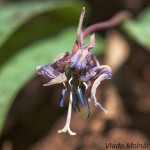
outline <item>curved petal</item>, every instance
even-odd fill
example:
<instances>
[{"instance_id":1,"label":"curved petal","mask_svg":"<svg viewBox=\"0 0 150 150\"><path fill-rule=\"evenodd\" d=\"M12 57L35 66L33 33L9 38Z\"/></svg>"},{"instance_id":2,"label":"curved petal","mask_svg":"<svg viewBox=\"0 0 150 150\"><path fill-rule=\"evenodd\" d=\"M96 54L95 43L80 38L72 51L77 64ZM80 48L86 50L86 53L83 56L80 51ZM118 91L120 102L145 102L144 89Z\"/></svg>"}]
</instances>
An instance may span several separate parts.
<instances>
[{"instance_id":1,"label":"curved petal","mask_svg":"<svg viewBox=\"0 0 150 150\"><path fill-rule=\"evenodd\" d=\"M77 33L77 37L78 45L79 49L82 49L84 46L84 40L83 36L82 27L84 17L85 11L85 7L83 7L82 10L80 17L79 22Z\"/></svg>"},{"instance_id":2,"label":"curved petal","mask_svg":"<svg viewBox=\"0 0 150 150\"><path fill-rule=\"evenodd\" d=\"M88 48L86 49L80 49L75 52L72 56L69 61L69 67L74 70L77 71L81 72L81 71L85 70L86 67L88 63L88 60L91 56L91 50L88 50Z\"/></svg>"},{"instance_id":3,"label":"curved petal","mask_svg":"<svg viewBox=\"0 0 150 150\"><path fill-rule=\"evenodd\" d=\"M99 76L103 74L106 74L105 78L102 80L106 79L110 79L112 76L111 72L111 68L107 65L101 65L101 69L100 67L98 67L95 69L96 73L95 77L94 75L94 79L95 79Z\"/></svg>"},{"instance_id":4,"label":"curved petal","mask_svg":"<svg viewBox=\"0 0 150 150\"><path fill-rule=\"evenodd\" d=\"M91 95L94 102L96 106L99 106L106 114L107 112L108 111L104 109L102 105L98 102L97 103L96 94L96 90L99 85L101 82L103 80L107 78L108 78L108 74L103 74L99 76L94 82L92 87L91 92L92 95Z\"/></svg>"},{"instance_id":5,"label":"curved petal","mask_svg":"<svg viewBox=\"0 0 150 150\"><path fill-rule=\"evenodd\" d=\"M85 82L93 78L94 78L94 79L103 74L107 74L107 78L106 76L105 79L110 79L111 77L111 68L107 65L99 65L99 66L92 68L88 73L87 71L86 76L81 76L80 79Z\"/></svg>"},{"instance_id":6,"label":"curved petal","mask_svg":"<svg viewBox=\"0 0 150 150\"><path fill-rule=\"evenodd\" d=\"M60 73L56 70L50 66L46 65L39 65L38 67L37 65L36 71L38 74L44 76L44 77L52 79L53 78L57 77Z\"/></svg>"},{"instance_id":7,"label":"curved petal","mask_svg":"<svg viewBox=\"0 0 150 150\"><path fill-rule=\"evenodd\" d=\"M82 54L82 50L80 49L76 51L72 56L69 61L69 66L70 68L75 70L78 66L78 64L80 57Z\"/></svg>"},{"instance_id":8,"label":"curved petal","mask_svg":"<svg viewBox=\"0 0 150 150\"><path fill-rule=\"evenodd\" d=\"M94 48L95 44L95 33L92 33L90 36L90 40L89 43L84 47L87 48Z\"/></svg>"},{"instance_id":9,"label":"curved petal","mask_svg":"<svg viewBox=\"0 0 150 150\"><path fill-rule=\"evenodd\" d=\"M57 84L67 81L67 79L65 73L61 73L60 75L53 79L49 82L45 84L42 85L44 86L49 86L55 84Z\"/></svg>"},{"instance_id":10,"label":"curved petal","mask_svg":"<svg viewBox=\"0 0 150 150\"><path fill-rule=\"evenodd\" d=\"M50 66L54 68L57 67L57 62L58 64L67 60L67 59L70 55L70 53L68 52L65 53L63 53L59 55L55 58L51 64L52 65Z\"/></svg>"}]
</instances>

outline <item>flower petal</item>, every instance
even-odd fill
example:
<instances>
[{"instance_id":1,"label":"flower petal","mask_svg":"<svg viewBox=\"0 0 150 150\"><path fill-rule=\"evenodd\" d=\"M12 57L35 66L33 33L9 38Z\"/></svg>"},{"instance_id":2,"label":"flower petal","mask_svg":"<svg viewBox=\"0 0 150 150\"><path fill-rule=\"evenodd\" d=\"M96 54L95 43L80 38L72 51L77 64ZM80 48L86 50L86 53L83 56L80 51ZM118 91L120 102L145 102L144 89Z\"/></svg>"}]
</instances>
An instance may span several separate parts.
<instances>
[{"instance_id":1,"label":"flower petal","mask_svg":"<svg viewBox=\"0 0 150 150\"><path fill-rule=\"evenodd\" d=\"M90 80L92 78L96 78L101 75L103 74L107 74L108 75L104 78L106 79L110 79L111 77L111 68L107 65L99 65L99 66L92 68L89 72L88 71L86 76L81 76L80 79L85 82L86 81Z\"/></svg>"},{"instance_id":2,"label":"flower petal","mask_svg":"<svg viewBox=\"0 0 150 150\"><path fill-rule=\"evenodd\" d=\"M110 79L112 76L111 72L111 68L107 65L101 65L101 69L100 67L98 67L94 70L97 71L96 75L93 77L96 78L101 75L103 74L107 74L103 80L106 79Z\"/></svg>"},{"instance_id":3,"label":"flower petal","mask_svg":"<svg viewBox=\"0 0 150 150\"><path fill-rule=\"evenodd\" d=\"M46 65L39 65L38 67L37 65L36 71L38 74L51 79L54 78L60 74L60 73L50 66Z\"/></svg>"},{"instance_id":4,"label":"flower petal","mask_svg":"<svg viewBox=\"0 0 150 150\"><path fill-rule=\"evenodd\" d=\"M67 79L65 75L65 73L61 73L60 75L53 79L49 82L45 84L42 85L45 86L49 86L55 84L57 84L67 81Z\"/></svg>"},{"instance_id":5,"label":"flower petal","mask_svg":"<svg viewBox=\"0 0 150 150\"><path fill-rule=\"evenodd\" d=\"M90 41L89 42L85 47L86 48L94 48L95 46L95 34L93 32L90 37Z\"/></svg>"},{"instance_id":6,"label":"flower petal","mask_svg":"<svg viewBox=\"0 0 150 150\"><path fill-rule=\"evenodd\" d=\"M69 62L66 60L69 58L70 54L69 52L65 52L67 53L63 53L56 57L53 61L51 65L51 67L60 72L61 73L63 73L65 71L65 67Z\"/></svg>"},{"instance_id":7,"label":"flower petal","mask_svg":"<svg viewBox=\"0 0 150 150\"><path fill-rule=\"evenodd\" d=\"M88 49L80 49L76 51L70 59L69 62L69 67L75 71L80 71L80 72L84 70L86 67L88 60L91 56L91 51L88 51Z\"/></svg>"},{"instance_id":8,"label":"flower petal","mask_svg":"<svg viewBox=\"0 0 150 150\"><path fill-rule=\"evenodd\" d=\"M96 90L98 86L101 82L102 81L105 79L109 79L108 75L109 76L110 75L103 73L105 74L100 75L94 82L91 90L92 98L96 106L98 106L106 113L107 113L107 109L106 111L98 101L97 103L96 94Z\"/></svg>"},{"instance_id":9,"label":"flower petal","mask_svg":"<svg viewBox=\"0 0 150 150\"><path fill-rule=\"evenodd\" d=\"M57 62L63 62L67 60L67 59L70 55L70 53L68 52L64 53L63 53L59 55L55 58L51 64L52 67L54 67Z\"/></svg>"},{"instance_id":10,"label":"flower petal","mask_svg":"<svg viewBox=\"0 0 150 150\"><path fill-rule=\"evenodd\" d=\"M85 7L83 7L82 10L80 17L79 22L77 33L77 37L78 45L79 49L82 49L84 46L84 40L83 36L82 27L84 17L85 11Z\"/></svg>"}]
</instances>

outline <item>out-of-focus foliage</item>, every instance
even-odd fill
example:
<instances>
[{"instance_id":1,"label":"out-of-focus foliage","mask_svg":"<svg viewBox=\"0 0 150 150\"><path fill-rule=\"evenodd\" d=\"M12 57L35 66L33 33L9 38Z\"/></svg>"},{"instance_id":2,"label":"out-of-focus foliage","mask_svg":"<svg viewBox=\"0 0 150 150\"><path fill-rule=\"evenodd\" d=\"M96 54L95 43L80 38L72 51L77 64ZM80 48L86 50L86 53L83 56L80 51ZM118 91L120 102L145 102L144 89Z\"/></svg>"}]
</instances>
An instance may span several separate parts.
<instances>
[{"instance_id":1,"label":"out-of-focus foliage","mask_svg":"<svg viewBox=\"0 0 150 150\"><path fill-rule=\"evenodd\" d=\"M74 43L76 39L76 32L78 21L80 15L81 9L83 4L75 2L62 2L64 3L47 2L29 3L24 3L7 6L0 8L0 40L1 38L0 47L0 66L1 64L0 73L0 123L0 131L1 131L5 120L12 103L15 97L22 87L26 83L35 76L35 69L37 65L42 64L50 64L53 59L59 54L63 52L69 51L71 52ZM100 37L96 37L96 46L93 52L97 54L104 52L104 41ZM86 7L88 11L89 10L87 5ZM76 25L76 27L72 26ZM67 14L70 13L70 15Z\"/></svg>"},{"instance_id":2,"label":"out-of-focus foliage","mask_svg":"<svg viewBox=\"0 0 150 150\"><path fill-rule=\"evenodd\" d=\"M44 12L48 11L52 9L55 9L55 7L59 7L54 3L50 3L44 2L41 6L41 3L37 2L38 3L33 2L31 3L24 3L12 5L10 4L5 6L1 6L0 9L0 38L1 38L0 42L0 46L8 39L10 35L16 31L20 26L27 22L27 20L28 20Z\"/></svg>"},{"instance_id":3,"label":"out-of-focus foliage","mask_svg":"<svg viewBox=\"0 0 150 150\"><path fill-rule=\"evenodd\" d=\"M145 10L138 16L136 21L130 20L131 21L126 21L123 23L123 27L129 36L130 36L138 43L146 48L150 50L150 7Z\"/></svg>"},{"instance_id":4,"label":"out-of-focus foliage","mask_svg":"<svg viewBox=\"0 0 150 150\"><path fill-rule=\"evenodd\" d=\"M10 57L18 50L23 47L33 42L45 37L54 35L62 30L62 29L74 24L77 24L80 13L80 9L82 8L82 5L78 3L74 2L66 2L64 1L63 3L59 2L35 2L10 4L5 6L1 6L0 11L0 54L1 52L0 59L0 65L3 63ZM68 16L68 12L71 12L73 16L69 15Z\"/></svg>"}]
</instances>

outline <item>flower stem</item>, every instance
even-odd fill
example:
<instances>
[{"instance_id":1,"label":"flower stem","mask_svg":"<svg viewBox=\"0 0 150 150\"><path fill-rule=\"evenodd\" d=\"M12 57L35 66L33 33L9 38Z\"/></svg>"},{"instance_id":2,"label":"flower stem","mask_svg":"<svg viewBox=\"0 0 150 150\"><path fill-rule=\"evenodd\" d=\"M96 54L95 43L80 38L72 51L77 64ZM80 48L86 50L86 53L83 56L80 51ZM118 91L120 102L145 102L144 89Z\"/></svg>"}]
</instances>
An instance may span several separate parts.
<instances>
[{"instance_id":1,"label":"flower stem","mask_svg":"<svg viewBox=\"0 0 150 150\"><path fill-rule=\"evenodd\" d=\"M109 28L113 27L117 25L123 21L131 18L132 16L130 12L126 11L122 11L120 12L115 15L110 19L106 21L98 23L91 25L84 30L83 33L83 34L84 39L87 35L92 33L98 30ZM72 55L78 50L78 45L77 41L76 41L73 48Z\"/></svg>"}]
</instances>

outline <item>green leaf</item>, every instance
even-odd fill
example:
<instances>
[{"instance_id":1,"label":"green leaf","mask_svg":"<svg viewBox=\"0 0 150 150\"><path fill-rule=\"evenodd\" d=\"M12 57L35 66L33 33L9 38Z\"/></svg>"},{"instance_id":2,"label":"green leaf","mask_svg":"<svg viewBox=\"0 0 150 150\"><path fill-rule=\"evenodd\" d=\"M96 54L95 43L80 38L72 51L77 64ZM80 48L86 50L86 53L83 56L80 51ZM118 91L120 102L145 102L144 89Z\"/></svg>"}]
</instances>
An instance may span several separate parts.
<instances>
[{"instance_id":1,"label":"green leaf","mask_svg":"<svg viewBox=\"0 0 150 150\"><path fill-rule=\"evenodd\" d=\"M140 22L145 23L147 22L148 24L150 21L150 13L149 15L150 11L150 7L147 8L141 12L137 18Z\"/></svg>"},{"instance_id":2,"label":"green leaf","mask_svg":"<svg viewBox=\"0 0 150 150\"><path fill-rule=\"evenodd\" d=\"M1 105L0 114L0 131L1 131L9 110L13 101L17 94L26 82L30 79L34 77L35 73L35 69L37 65L39 65L50 64L55 57L61 53L68 51L72 51L73 46L76 39L76 32L77 28L76 27L72 27L56 35L55 38L50 38L43 40L37 42L32 45L27 47L20 51L10 59L1 67L0 74L0 96L1 94L0 101L0 107ZM95 47L93 52L97 54L99 53L103 53L105 45L104 40L96 35L96 47Z\"/></svg>"},{"instance_id":3,"label":"green leaf","mask_svg":"<svg viewBox=\"0 0 150 150\"><path fill-rule=\"evenodd\" d=\"M148 49L150 50L150 41L149 43L150 39L150 7L146 9L138 16L136 21L131 20L125 21L124 22L122 25L123 25L123 28L129 36L133 38L136 42Z\"/></svg>"},{"instance_id":4,"label":"green leaf","mask_svg":"<svg viewBox=\"0 0 150 150\"><path fill-rule=\"evenodd\" d=\"M57 2L52 1L48 2L30 2L17 3L0 7L0 65L1 65L14 54L22 48L29 44L33 43L35 41L48 37L53 36L62 30L62 29L74 24L78 24L78 22L82 6L82 3L77 2L73 1L68 2L70 1ZM69 12L72 15L68 15ZM86 8L88 8L87 5Z\"/></svg>"},{"instance_id":5,"label":"green leaf","mask_svg":"<svg viewBox=\"0 0 150 150\"><path fill-rule=\"evenodd\" d=\"M0 39L1 37L0 45L0 47L3 43L10 35L11 34L16 31L19 26L23 24L29 19L37 15L46 11L51 10L51 9L56 7L55 3L47 2L42 4L41 2L33 2L29 3L22 3L10 4L5 6L1 6L0 9Z\"/></svg>"}]
</instances>

